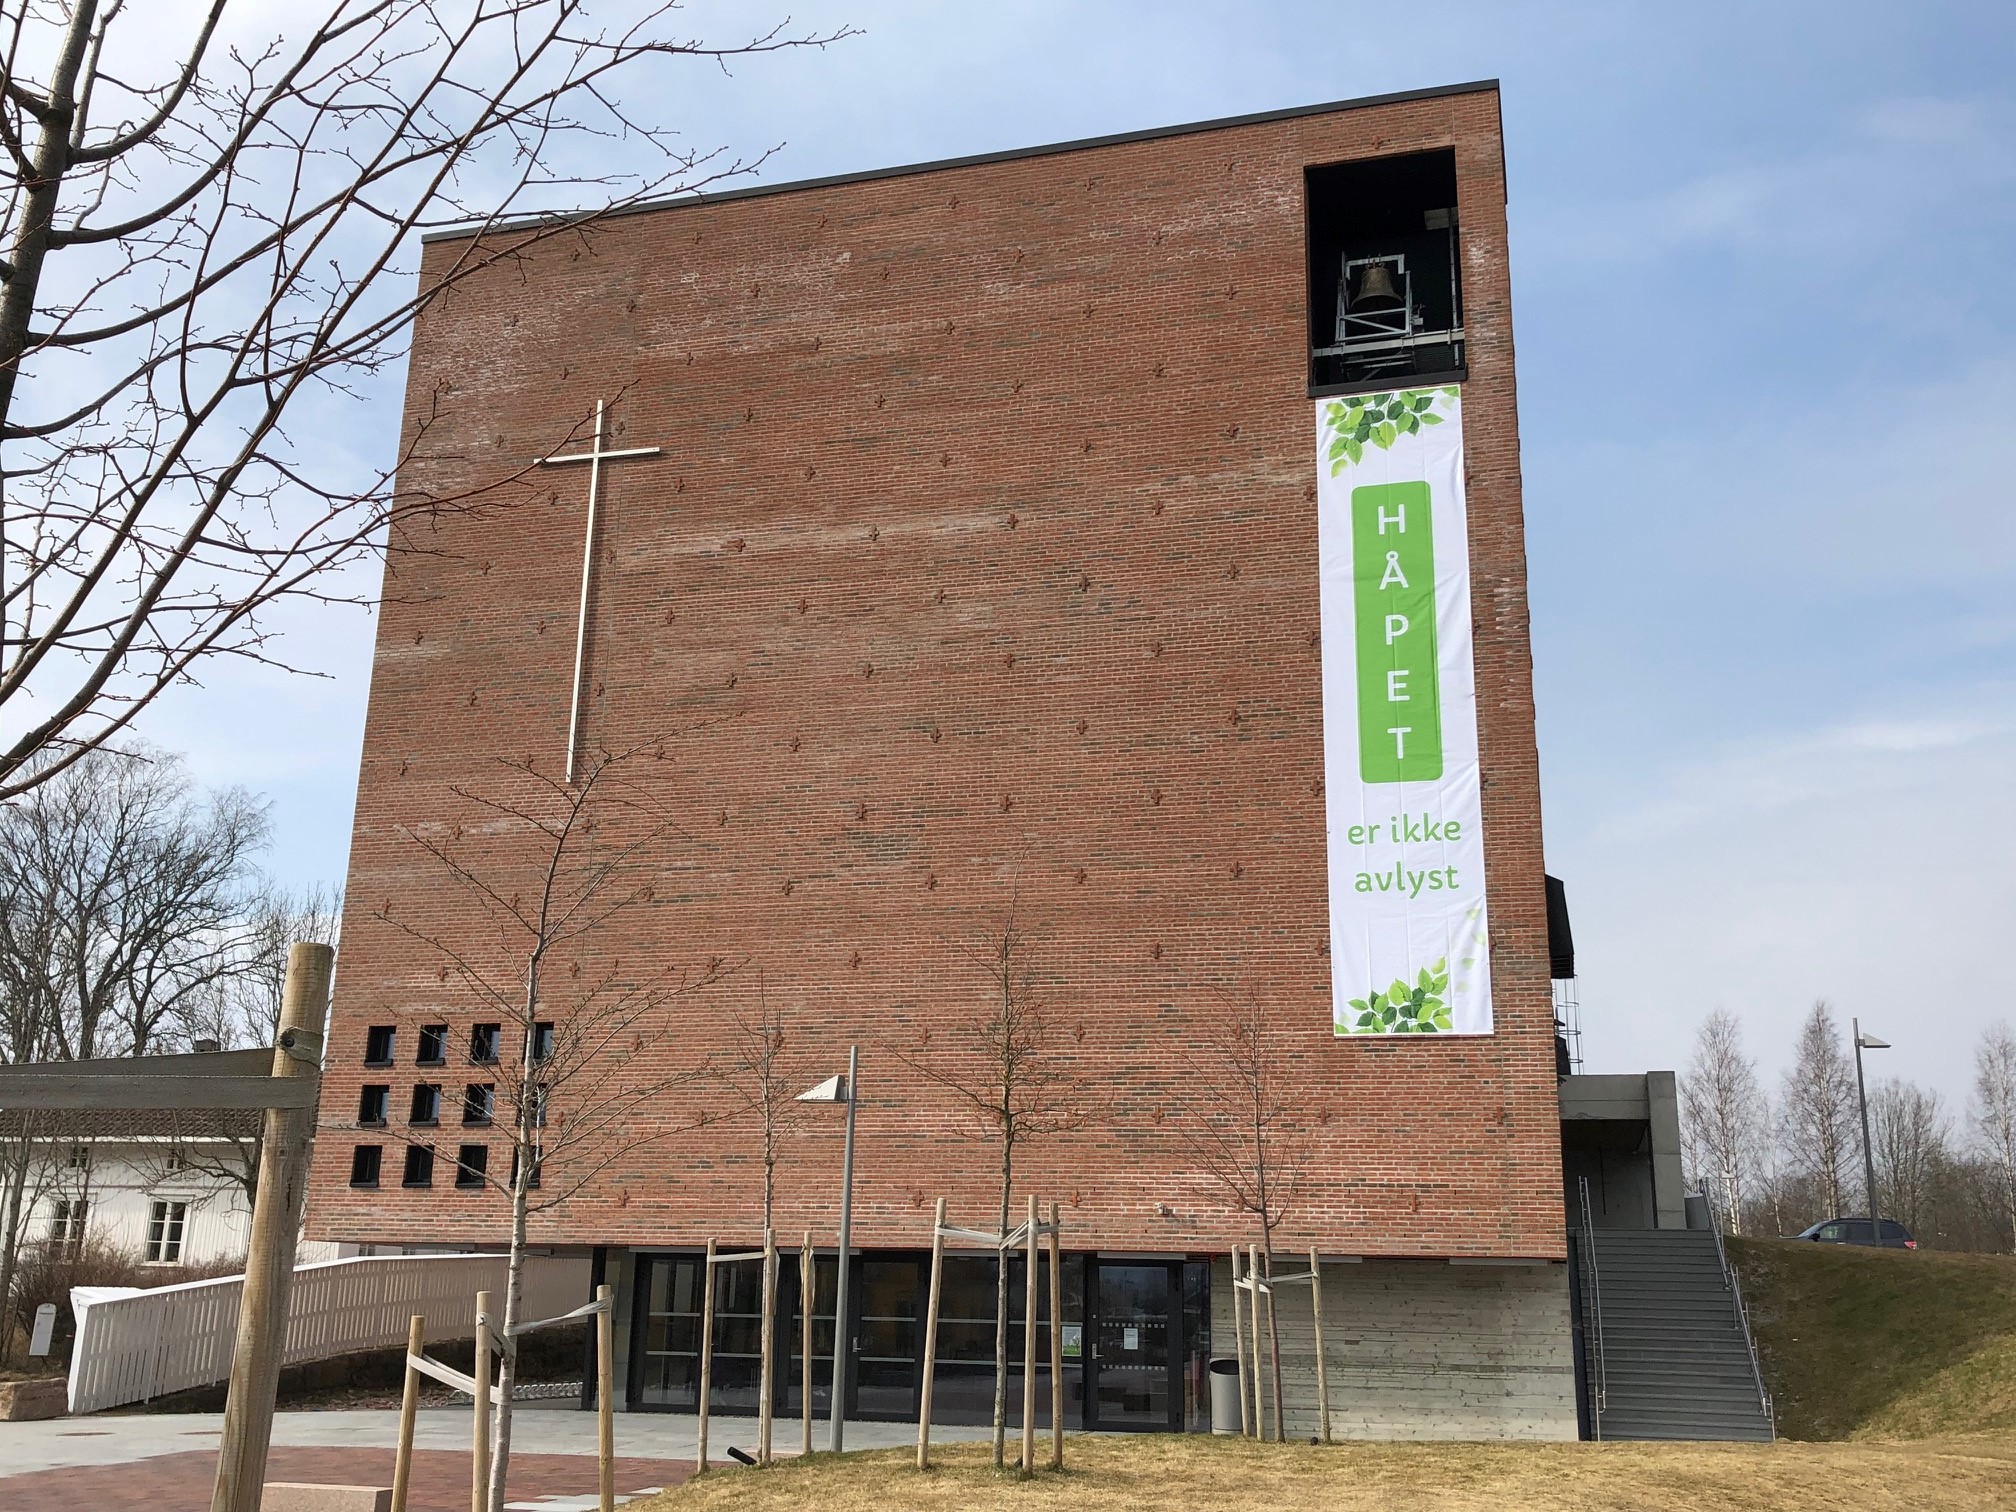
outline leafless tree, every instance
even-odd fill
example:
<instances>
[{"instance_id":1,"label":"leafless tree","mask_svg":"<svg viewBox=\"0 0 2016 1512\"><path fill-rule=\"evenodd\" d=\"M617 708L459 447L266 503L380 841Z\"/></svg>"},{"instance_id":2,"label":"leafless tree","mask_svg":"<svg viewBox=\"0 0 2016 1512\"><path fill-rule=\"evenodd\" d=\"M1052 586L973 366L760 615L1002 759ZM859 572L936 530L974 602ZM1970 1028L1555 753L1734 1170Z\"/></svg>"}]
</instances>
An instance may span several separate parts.
<instances>
[{"instance_id":1,"label":"leafless tree","mask_svg":"<svg viewBox=\"0 0 2016 1512\"><path fill-rule=\"evenodd\" d=\"M1780 1133L1790 1165L1811 1182L1827 1217L1845 1212L1844 1192L1859 1144L1854 1072L1827 1002L1816 1001L1801 1027L1792 1064L1786 1074L1780 1102Z\"/></svg>"},{"instance_id":2,"label":"leafless tree","mask_svg":"<svg viewBox=\"0 0 2016 1512\"><path fill-rule=\"evenodd\" d=\"M1089 1116L1087 1091L1060 1048L1049 1015L1050 1005L1033 967L1034 944L1011 908L998 925L960 953L988 984L971 1011L942 1034L923 1029L914 1040L889 1047L899 1061L950 1095L963 1116L968 1137L993 1144L998 1153L997 1235L1009 1234L1016 1156L1028 1145L1084 1126ZM1009 1254L1005 1247L997 1252L992 1463L998 1468L1005 1463L1009 1298Z\"/></svg>"},{"instance_id":3,"label":"leafless tree","mask_svg":"<svg viewBox=\"0 0 2016 1512\"><path fill-rule=\"evenodd\" d=\"M1720 1205L1728 1232L1741 1234L1744 1201L1754 1184L1760 1148L1766 1136L1768 1111L1753 1061L1744 1054L1740 1021L1732 1014L1719 1008L1705 1018L1697 1034L1694 1054L1681 1086L1685 1158L1693 1175Z\"/></svg>"},{"instance_id":4,"label":"leafless tree","mask_svg":"<svg viewBox=\"0 0 2016 1512\"><path fill-rule=\"evenodd\" d=\"M520 1323L529 1216L565 1204L615 1163L672 1130L656 1102L697 1075L693 1070L655 1078L636 1074L634 1059L673 1003L722 977L719 960L688 970L670 959L622 960L600 949L597 938L653 900L652 876L676 825L632 771L663 748L655 746L592 758L572 783L538 772L529 761L500 761L492 784L451 790L477 817L479 845L469 848L461 824L435 824L406 831L469 904L470 923L444 934L431 907L411 915L389 904L373 913L433 954L466 1003L502 1022L497 1119L510 1133L508 1171L457 1169L457 1180L478 1181L509 1199L509 1257L503 1328ZM515 1360L507 1351L501 1365L489 1512L502 1512L510 1451Z\"/></svg>"},{"instance_id":5,"label":"leafless tree","mask_svg":"<svg viewBox=\"0 0 2016 1512\"><path fill-rule=\"evenodd\" d=\"M1976 1075L1970 1106L1970 1121L1975 1143L1998 1175L2005 1221L2011 1234L2012 1249L2016 1249L2016 1036L2006 1022L1998 1022L1985 1030L1975 1052Z\"/></svg>"},{"instance_id":6,"label":"leafless tree","mask_svg":"<svg viewBox=\"0 0 2016 1512\"><path fill-rule=\"evenodd\" d=\"M828 43L850 31L792 33L760 23L725 46L678 34L674 0L307 0L306 9L129 5L123 0L22 0L0 12L0 152L8 169L0 227L0 477L7 500L0 607L0 801L25 791L124 731L153 698L222 655L282 664L269 613L282 600L362 597L344 569L381 545L393 518L509 501L521 476L457 497L400 496L393 477L431 446L424 415L384 467L341 461L324 441L336 407L380 393L420 312L459 284L556 238L578 243L603 215L646 197L702 188L760 165L688 146L661 119L679 66ZM452 223L487 229L436 263L424 285L415 277L421 235Z\"/></svg>"},{"instance_id":7,"label":"leafless tree","mask_svg":"<svg viewBox=\"0 0 2016 1512\"><path fill-rule=\"evenodd\" d=\"M1899 1079L1887 1079L1870 1090L1869 1098L1872 1150L1884 1217L1896 1219L1915 1232L1921 1227L1931 1205L1935 1184L1947 1161L1949 1125L1938 1094Z\"/></svg>"},{"instance_id":8,"label":"leafless tree","mask_svg":"<svg viewBox=\"0 0 2016 1512\"><path fill-rule=\"evenodd\" d=\"M247 968L245 913L254 856L267 840L265 807L238 788L201 796L179 758L157 750L125 754L103 751L71 764L0 811L0 894L8 904L0 924L0 991L24 1006L21 1033L42 1046L40 1059L85 1059L108 1055L140 1055L186 1039L186 1025L212 992Z\"/></svg>"},{"instance_id":9,"label":"leafless tree","mask_svg":"<svg viewBox=\"0 0 2016 1512\"><path fill-rule=\"evenodd\" d=\"M1263 1280L1273 1274L1273 1236L1291 1212L1301 1189L1311 1150L1312 1130L1281 1076L1282 1034L1250 987L1241 995L1220 991L1208 1025L1196 1038L1201 1050L1189 1056L1189 1097L1181 1106L1180 1132L1192 1164L1204 1182L1229 1206L1253 1220L1263 1260ZM1285 1441L1278 1318L1269 1295L1267 1313L1276 1440Z\"/></svg>"},{"instance_id":10,"label":"leafless tree","mask_svg":"<svg viewBox=\"0 0 2016 1512\"><path fill-rule=\"evenodd\" d=\"M756 1005L733 1016L733 1040L705 1064L700 1076L725 1094L726 1108L703 1115L708 1121L752 1119L760 1130L762 1167L762 1231L767 1237L774 1229L776 1169L784 1142L797 1129L805 1109L795 1098L803 1088L802 1078L787 1050L788 1038L785 1012L769 1000L759 977Z\"/></svg>"}]
</instances>

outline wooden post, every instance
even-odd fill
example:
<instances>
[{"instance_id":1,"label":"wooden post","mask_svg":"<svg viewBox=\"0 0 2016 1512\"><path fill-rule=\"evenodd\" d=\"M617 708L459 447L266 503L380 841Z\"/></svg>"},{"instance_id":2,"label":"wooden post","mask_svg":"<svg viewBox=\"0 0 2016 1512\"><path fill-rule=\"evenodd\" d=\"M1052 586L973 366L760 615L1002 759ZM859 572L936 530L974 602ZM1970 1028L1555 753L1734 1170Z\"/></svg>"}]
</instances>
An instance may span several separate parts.
<instances>
[{"instance_id":1,"label":"wooden post","mask_svg":"<svg viewBox=\"0 0 2016 1512\"><path fill-rule=\"evenodd\" d=\"M395 1460L395 1471L389 1512L405 1512L409 1487L420 1375L411 1365L410 1358L422 1354L424 1347L424 1316L415 1315L410 1318L401 1412Z\"/></svg>"},{"instance_id":2,"label":"wooden post","mask_svg":"<svg viewBox=\"0 0 2016 1512\"><path fill-rule=\"evenodd\" d=\"M1313 1333L1316 1364L1317 1393L1321 1443L1332 1443L1323 1324L1321 1291L1322 1277L1317 1250L1313 1246L1310 1251Z\"/></svg>"},{"instance_id":3,"label":"wooden post","mask_svg":"<svg viewBox=\"0 0 2016 1512\"><path fill-rule=\"evenodd\" d=\"M761 1288L758 1464L767 1467L772 1459L775 1375L774 1355L777 1252L774 1241L774 1230L765 1228L760 1284Z\"/></svg>"},{"instance_id":4,"label":"wooden post","mask_svg":"<svg viewBox=\"0 0 2016 1512\"><path fill-rule=\"evenodd\" d=\"M921 1471L929 1468L929 1433L932 1405L944 1245L943 1232L946 1216L946 1201L939 1197L935 1209L931 1273L928 1296L922 1372L920 1382L920 1399L917 1457L917 1468Z\"/></svg>"},{"instance_id":5,"label":"wooden post","mask_svg":"<svg viewBox=\"0 0 2016 1512\"><path fill-rule=\"evenodd\" d=\"M704 1266L701 1353L697 1411L696 1476L708 1470L708 1436L713 1346L714 1292L716 1241L710 1237L707 1243Z\"/></svg>"},{"instance_id":6,"label":"wooden post","mask_svg":"<svg viewBox=\"0 0 2016 1512\"><path fill-rule=\"evenodd\" d=\"M814 1282L814 1255L810 1230L803 1237L800 1262L801 1363L802 1455L809 1455L813 1450L813 1404L812 1397L813 1310L816 1298Z\"/></svg>"},{"instance_id":7,"label":"wooden post","mask_svg":"<svg viewBox=\"0 0 2016 1512\"><path fill-rule=\"evenodd\" d=\"M1254 1437L1266 1444L1266 1396L1264 1392L1266 1370L1260 1348L1260 1245L1250 1243L1246 1248L1246 1279L1253 1283L1252 1308L1248 1308L1248 1320L1254 1332ZM1273 1412L1280 1416L1280 1403L1276 1401Z\"/></svg>"},{"instance_id":8,"label":"wooden post","mask_svg":"<svg viewBox=\"0 0 2016 1512\"><path fill-rule=\"evenodd\" d=\"M1246 1365L1245 1328L1240 1280L1241 1258L1239 1248L1235 1245L1231 1252L1233 1323L1233 1340L1238 1373L1240 1406L1240 1432L1242 1436L1252 1437L1252 1429L1249 1413L1248 1374Z\"/></svg>"},{"instance_id":9,"label":"wooden post","mask_svg":"<svg viewBox=\"0 0 2016 1512\"><path fill-rule=\"evenodd\" d=\"M603 1310L597 1314L597 1372L598 1447L600 1512L614 1512L613 1375L613 1308L612 1289L605 1283L597 1288L597 1299Z\"/></svg>"},{"instance_id":10,"label":"wooden post","mask_svg":"<svg viewBox=\"0 0 2016 1512\"><path fill-rule=\"evenodd\" d=\"M1024 1373L1022 1400L1022 1435L1020 1469L1025 1478L1034 1472L1035 1433L1034 1415L1036 1396L1035 1387L1038 1299L1038 1200L1032 1195L1026 1198Z\"/></svg>"},{"instance_id":11,"label":"wooden post","mask_svg":"<svg viewBox=\"0 0 2016 1512\"><path fill-rule=\"evenodd\" d=\"M1051 1375L1050 1405L1051 1411L1051 1469L1063 1469L1063 1438L1062 1333L1061 1238L1059 1205L1053 1201L1050 1212L1051 1231L1048 1237L1049 1281L1051 1320L1050 1341Z\"/></svg>"},{"instance_id":12,"label":"wooden post","mask_svg":"<svg viewBox=\"0 0 2016 1512\"><path fill-rule=\"evenodd\" d=\"M284 1349L290 1291L305 1194L315 1114L313 1107L267 1109L263 1116L262 1143L236 1337L211 1512L256 1512L261 1504L281 1358ZM296 942L290 949L270 1076L277 1079L319 1077L324 1024L335 951L326 945Z\"/></svg>"},{"instance_id":13,"label":"wooden post","mask_svg":"<svg viewBox=\"0 0 2016 1512\"><path fill-rule=\"evenodd\" d=\"M491 1293L477 1292L475 1302L476 1313L474 1359L472 1374L475 1388L472 1417L472 1467L471 1512L487 1512L487 1494L490 1466L491 1434L491 1343L488 1319L491 1303Z\"/></svg>"}]
</instances>

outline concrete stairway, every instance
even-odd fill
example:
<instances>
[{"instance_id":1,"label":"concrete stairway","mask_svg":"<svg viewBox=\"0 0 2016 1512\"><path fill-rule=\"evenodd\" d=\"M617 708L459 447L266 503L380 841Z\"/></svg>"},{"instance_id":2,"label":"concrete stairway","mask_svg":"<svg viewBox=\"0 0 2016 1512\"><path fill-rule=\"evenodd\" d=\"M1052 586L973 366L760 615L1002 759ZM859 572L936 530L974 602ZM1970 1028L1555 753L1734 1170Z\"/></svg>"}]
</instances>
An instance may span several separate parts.
<instances>
[{"instance_id":1,"label":"concrete stairway","mask_svg":"<svg viewBox=\"0 0 2016 1512\"><path fill-rule=\"evenodd\" d=\"M1599 1420L1603 1439L1771 1441L1774 1432L1760 1399L1747 1329L1734 1291L1726 1284L1714 1233L1706 1230L1596 1230L1593 1246L1600 1301L1603 1373L1607 1388ZM1592 1342L1591 1380L1596 1367Z\"/></svg>"}]
</instances>

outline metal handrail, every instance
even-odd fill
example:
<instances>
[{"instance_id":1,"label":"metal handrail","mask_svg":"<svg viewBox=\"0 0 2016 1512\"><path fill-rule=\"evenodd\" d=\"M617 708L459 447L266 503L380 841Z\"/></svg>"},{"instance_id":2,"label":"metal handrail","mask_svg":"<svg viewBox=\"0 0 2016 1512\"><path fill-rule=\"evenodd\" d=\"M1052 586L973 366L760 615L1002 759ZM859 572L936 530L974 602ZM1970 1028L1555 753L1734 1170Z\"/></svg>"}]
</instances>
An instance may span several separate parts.
<instances>
[{"instance_id":1,"label":"metal handrail","mask_svg":"<svg viewBox=\"0 0 2016 1512\"><path fill-rule=\"evenodd\" d=\"M1599 1269L1594 1240L1594 1229L1588 1179L1578 1177L1582 1214L1582 1248L1585 1270L1585 1307L1590 1316L1585 1332L1594 1339L1595 1383L1592 1404L1592 1430L1597 1442L1602 1439L1601 1418L1607 1404L1607 1372Z\"/></svg>"},{"instance_id":2,"label":"metal handrail","mask_svg":"<svg viewBox=\"0 0 2016 1512\"><path fill-rule=\"evenodd\" d=\"M1727 1254L1716 1205L1704 1181L1701 1195L1707 1212L1726 1288L1731 1292L1753 1373L1753 1379L1769 1432L1775 1443L1775 1415L1773 1401L1762 1379L1761 1367L1740 1284L1740 1279Z\"/></svg>"}]
</instances>

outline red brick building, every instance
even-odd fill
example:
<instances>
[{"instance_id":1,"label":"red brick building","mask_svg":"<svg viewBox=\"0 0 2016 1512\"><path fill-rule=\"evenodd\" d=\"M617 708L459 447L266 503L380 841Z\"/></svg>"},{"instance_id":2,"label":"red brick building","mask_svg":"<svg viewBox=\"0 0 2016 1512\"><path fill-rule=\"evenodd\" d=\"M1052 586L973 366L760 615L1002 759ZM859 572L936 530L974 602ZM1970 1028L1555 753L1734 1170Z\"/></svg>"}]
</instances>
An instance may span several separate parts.
<instances>
[{"instance_id":1,"label":"red brick building","mask_svg":"<svg viewBox=\"0 0 2016 1512\"><path fill-rule=\"evenodd\" d=\"M502 1069L471 1061L472 1026L499 1020L426 941L454 941L508 979L509 951L429 845L509 892L536 886L539 846L486 805L532 792L503 757L553 779L602 752L654 747L627 775L678 826L650 842L651 895L548 966L599 980L736 968L659 1011L576 1084L656 1086L727 1048L758 995L787 1021L787 1071L808 1086L862 1050L854 1237L858 1410L913 1411L916 1299L936 1196L966 1225L991 1225L1000 1155L918 1063L957 1054L991 990L965 951L1014 915L1046 1014L1045 1060L1072 1087L1083 1125L1018 1148L1016 1190L1060 1202L1071 1277L1073 1413L1100 1426L1196 1426L1214 1314L1227 1353L1229 1248L1256 1233L1197 1160L1198 1084L1227 1015L1259 1003L1274 1073L1308 1145L1278 1245L1335 1258L1325 1308L1353 1331L1334 1368L1339 1431L1573 1436L1574 1410L1498 93L1486 83L660 204L540 244L432 305L413 340L401 487L437 501L489 488L517 503L438 516L391 558L369 709L312 1207L319 1236L378 1245L491 1245L505 1238L503 1198L453 1180L459 1150L503 1135L457 1117L465 1089ZM1334 890L1326 861L1325 607L1319 600L1317 421L1324 396L1420 392L1461 394L1460 462L1467 549L1488 942L1487 1032L1381 1036L1333 1031ZM641 1141L533 1224L536 1243L593 1248L620 1292L629 1406L690 1406L695 1251L761 1238L761 1129L695 1082L648 1098L626 1122ZM775 1226L788 1244L814 1233L828 1351L841 1118L816 1109L783 1146ZM948 1410L992 1344L990 1262L969 1257L947 1303ZM582 573L588 469L535 464L585 447L600 402L610 448L660 450L600 464L591 574ZM1400 326L1345 328L1396 273ZM478 243L432 240L421 277L434 278ZM438 1143L438 1161L413 1184L405 1151ZM754 1391L726 1367L726 1406Z\"/></svg>"}]
</instances>

